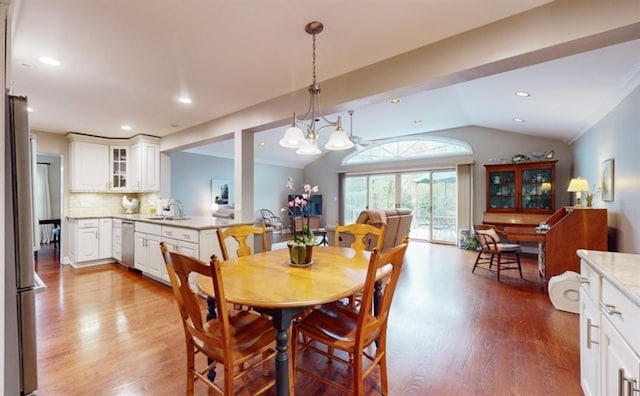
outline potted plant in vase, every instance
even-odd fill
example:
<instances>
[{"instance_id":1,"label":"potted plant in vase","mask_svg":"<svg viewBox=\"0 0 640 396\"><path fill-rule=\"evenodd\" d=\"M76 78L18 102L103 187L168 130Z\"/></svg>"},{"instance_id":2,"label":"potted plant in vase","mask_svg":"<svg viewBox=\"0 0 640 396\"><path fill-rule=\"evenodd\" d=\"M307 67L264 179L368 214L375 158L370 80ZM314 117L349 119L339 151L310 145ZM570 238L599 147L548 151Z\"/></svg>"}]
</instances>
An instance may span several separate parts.
<instances>
[{"instance_id":1,"label":"potted plant in vase","mask_svg":"<svg viewBox=\"0 0 640 396\"><path fill-rule=\"evenodd\" d=\"M316 239L309 225L309 211L308 204L312 193L316 193L319 191L318 186L312 186L308 183L304 183L298 191L294 187L293 177L289 177L286 184L286 188L293 192L292 197L288 202L288 212L292 228L293 238L286 243L289 249L291 263L295 265L307 265L311 263L312 259L313 246L316 244ZM302 229L298 231L296 225L296 216L299 212L302 217Z\"/></svg>"}]
</instances>

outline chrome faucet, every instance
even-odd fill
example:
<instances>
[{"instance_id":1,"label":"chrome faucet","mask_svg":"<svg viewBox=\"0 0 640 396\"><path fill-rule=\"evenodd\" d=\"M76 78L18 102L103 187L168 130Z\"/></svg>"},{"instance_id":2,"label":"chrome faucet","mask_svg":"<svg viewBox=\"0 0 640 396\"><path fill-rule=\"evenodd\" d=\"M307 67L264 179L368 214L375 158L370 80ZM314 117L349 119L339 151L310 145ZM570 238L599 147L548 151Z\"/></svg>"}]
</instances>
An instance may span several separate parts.
<instances>
[{"instance_id":1,"label":"chrome faucet","mask_svg":"<svg viewBox=\"0 0 640 396\"><path fill-rule=\"evenodd\" d=\"M171 206L175 206L178 210L178 218L180 219L184 217L183 208L183 204L180 200L170 199L170 203L169 203L168 207L171 208Z\"/></svg>"}]
</instances>

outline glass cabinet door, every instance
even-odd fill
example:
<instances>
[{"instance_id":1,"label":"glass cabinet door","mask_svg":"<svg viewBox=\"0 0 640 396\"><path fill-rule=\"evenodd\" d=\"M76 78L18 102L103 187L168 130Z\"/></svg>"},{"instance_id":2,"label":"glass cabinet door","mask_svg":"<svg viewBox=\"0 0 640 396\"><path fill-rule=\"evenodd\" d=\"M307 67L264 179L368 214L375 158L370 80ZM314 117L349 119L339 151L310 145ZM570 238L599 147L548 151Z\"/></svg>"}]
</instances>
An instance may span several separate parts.
<instances>
[{"instance_id":1,"label":"glass cabinet door","mask_svg":"<svg viewBox=\"0 0 640 396\"><path fill-rule=\"evenodd\" d=\"M544 168L542 169L526 169L521 171L521 198L520 207L523 209L552 209L552 176L550 168Z\"/></svg>"},{"instance_id":2,"label":"glass cabinet door","mask_svg":"<svg viewBox=\"0 0 640 396\"><path fill-rule=\"evenodd\" d=\"M504 170L502 171L489 171L489 204L491 209L509 209L514 210L516 201L515 198L516 193L515 186L515 171Z\"/></svg>"},{"instance_id":3,"label":"glass cabinet door","mask_svg":"<svg viewBox=\"0 0 640 396\"><path fill-rule=\"evenodd\" d=\"M127 173L128 151L128 147L111 147L111 188L116 189L123 189L127 187Z\"/></svg>"}]
</instances>

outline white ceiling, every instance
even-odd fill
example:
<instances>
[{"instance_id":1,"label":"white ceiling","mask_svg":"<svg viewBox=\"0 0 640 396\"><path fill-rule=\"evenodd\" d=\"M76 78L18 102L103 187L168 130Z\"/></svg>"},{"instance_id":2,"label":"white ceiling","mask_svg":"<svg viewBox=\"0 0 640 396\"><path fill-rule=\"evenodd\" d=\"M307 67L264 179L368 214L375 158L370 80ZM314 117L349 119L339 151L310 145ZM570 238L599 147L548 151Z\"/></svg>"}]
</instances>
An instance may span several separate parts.
<instances>
[{"instance_id":1,"label":"white ceiling","mask_svg":"<svg viewBox=\"0 0 640 396\"><path fill-rule=\"evenodd\" d=\"M57 133L77 132L108 137L127 137L140 133L161 137L307 86L311 81L311 37L304 32L304 25L311 20L322 20L326 29L317 38L317 72L319 82L459 33L547 4L549 0L462 0L450 1L326 0L319 2L292 0L180 0L55 0L16 0L11 71L14 94L28 96L33 111L30 116L31 128ZM354 134L368 140L470 125L475 125L570 141L608 112L640 82L640 39L609 47L402 98L400 104L378 103L357 108L353 120ZM311 159L276 146L284 128L257 133L256 144L264 140L268 144L255 150L255 160L299 167ZM227 156L233 151L231 142L222 142L192 151ZM62 64L54 68L37 62L38 57L45 55L57 58ZM194 100L190 106L179 103L176 98L187 94ZM528 98L517 98L513 92L523 90L533 94ZM120 130L122 124L132 125L133 131ZM515 124L512 117L525 118L525 123ZM342 113L347 131L349 115Z\"/></svg>"}]
</instances>

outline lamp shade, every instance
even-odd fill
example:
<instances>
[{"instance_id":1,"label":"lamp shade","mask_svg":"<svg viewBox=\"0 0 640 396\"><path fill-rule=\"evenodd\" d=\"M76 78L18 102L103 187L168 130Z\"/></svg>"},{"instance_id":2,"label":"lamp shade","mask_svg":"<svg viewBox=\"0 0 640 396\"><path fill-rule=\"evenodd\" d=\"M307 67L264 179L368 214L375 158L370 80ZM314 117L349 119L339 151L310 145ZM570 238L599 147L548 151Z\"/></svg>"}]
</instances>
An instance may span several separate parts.
<instances>
[{"instance_id":1,"label":"lamp shade","mask_svg":"<svg viewBox=\"0 0 640 396\"><path fill-rule=\"evenodd\" d=\"M330 150L343 150L348 149L354 146L353 142L349 138L349 136L339 126L331 135L329 140L325 146L325 149Z\"/></svg>"},{"instance_id":2,"label":"lamp shade","mask_svg":"<svg viewBox=\"0 0 640 396\"><path fill-rule=\"evenodd\" d=\"M296 151L296 154L305 155L314 155L321 154L321 150L320 150L315 142L310 142L307 140L305 140L305 143L299 147Z\"/></svg>"},{"instance_id":3,"label":"lamp shade","mask_svg":"<svg viewBox=\"0 0 640 396\"><path fill-rule=\"evenodd\" d=\"M571 179L570 183L567 190L569 192L579 192L588 191L589 189L589 185L587 179L585 179L578 177L579 178L575 178Z\"/></svg>"},{"instance_id":4,"label":"lamp shade","mask_svg":"<svg viewBox=\"0 0 640 396\"><path fill-rule=\"evenodd\" d=\"M283 137L279 142L279 145L288 148L298 148L302 146L306 140L301 129L296 126L290 126L286 131Z\"/></svg>"}]
</instances>

